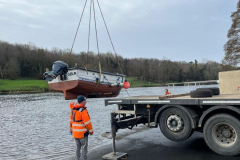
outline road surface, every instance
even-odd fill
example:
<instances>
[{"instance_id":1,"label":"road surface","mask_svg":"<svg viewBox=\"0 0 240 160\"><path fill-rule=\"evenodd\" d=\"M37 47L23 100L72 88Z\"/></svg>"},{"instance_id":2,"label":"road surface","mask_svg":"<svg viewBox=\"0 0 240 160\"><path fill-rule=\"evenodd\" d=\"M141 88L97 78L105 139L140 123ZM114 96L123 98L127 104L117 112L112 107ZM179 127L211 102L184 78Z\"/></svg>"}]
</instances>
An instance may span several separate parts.
<instances>
[{"instance_id":1,"label":"road surface","mask_svg":"<svg viewBox=\"0 0 240 160\"><path fill-rule=\"evenodd\" d=\"M209 149L204 140L202 133L198 132L194 132L190 138L185 141L181 142L176 142L169 140L162 135L159 128L152 129L144 130L143 131L127 136L120 140L116 141L116 147L117 151L122 152L128 153L127 160L227 160L240 160L240 155L232 157L222 156L215 153L210 149ZM101 160L102 156L112 152L112 145L110 144L104 146L96 148L90 151L88 155L88 160ZM67 160L74 160L73 157Z\"/></svg>"}]
</instances>

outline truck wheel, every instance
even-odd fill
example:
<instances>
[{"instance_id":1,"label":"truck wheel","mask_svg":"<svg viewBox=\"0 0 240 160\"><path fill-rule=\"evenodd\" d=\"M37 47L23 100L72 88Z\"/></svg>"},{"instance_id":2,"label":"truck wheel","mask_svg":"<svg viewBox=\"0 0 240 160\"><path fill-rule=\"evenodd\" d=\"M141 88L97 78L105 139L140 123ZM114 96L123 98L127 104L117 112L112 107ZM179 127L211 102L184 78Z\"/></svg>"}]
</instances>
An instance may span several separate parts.
<instances>
[{"instance_id":1,"label":"truck wheel","mask_svg":"<svg viewBox=\"0 0 240 160\"><path fill-rule=\"evenodd\" d=\"M208 119L204 126L203 132L205 141L209 147L211 149L215 152L221 155L232 156L236 155L240 153L240 139L239 141L240 133L240 120L231 115L227 114L218 114Z\"/></svg>"},{"instance_id":2,"label":"truck wheel","mask_svg":"<svg viewBox=\"0 0 240 160\"><path fill-rule=\"evenodd\" d=\"M159 118L159 126L161 131L165 137L171 140L176 141L181 141L185 140L190 137L193 132L190 120L187 114L182 110L178 108L173 107L165 109L160 115Z\"/></svg>"},{"instance_id":3,"label":"truck wheel","mask_svg":"<svg viewBox=\"0 0 240 160\"><path fill-rule=\"evenodd\" d=\"M211 87L209 88L197 88L196 91L203 90L212 90L214 96L215 95L219 95L220 93L220 91L218 87Z\"/></svg>"},{"instance_id":4,"label":"truck wheel","mask_svg":"<svg viewBox=\"0 0 240 160\"><path fill-rule=\"evenodd\" d=\"M208 89L204 90L194 90L190 92L190 97L193 98L210 97L212 97L212 94L213 96L212 90L206 90Z\"/></svg>"}]
</instances>

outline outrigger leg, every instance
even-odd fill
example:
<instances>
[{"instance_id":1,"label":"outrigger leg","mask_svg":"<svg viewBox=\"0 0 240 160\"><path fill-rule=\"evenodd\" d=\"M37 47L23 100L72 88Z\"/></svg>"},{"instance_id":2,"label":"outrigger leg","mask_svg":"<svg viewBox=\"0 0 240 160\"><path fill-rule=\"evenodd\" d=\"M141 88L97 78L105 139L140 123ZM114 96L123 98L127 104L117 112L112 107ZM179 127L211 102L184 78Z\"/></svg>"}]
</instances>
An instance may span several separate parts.
<instances>
[{"instance_id":1,"label":"outrigger leg","mask_svg":"<svg viewBox=\"0 0 240 160\"><path fill-rule=\"evenodd\" d=\"M116 128L115 124L116 122L115 117L115 113L111 113L111 126L112 138L113 142L112 146L113 148L113 152L110 153L101 157L103 158L101 159L106 160L121 160L127 157L127 153L117 152L116 151L115 141L116 135Z\"/></svg>"}]
</instances>

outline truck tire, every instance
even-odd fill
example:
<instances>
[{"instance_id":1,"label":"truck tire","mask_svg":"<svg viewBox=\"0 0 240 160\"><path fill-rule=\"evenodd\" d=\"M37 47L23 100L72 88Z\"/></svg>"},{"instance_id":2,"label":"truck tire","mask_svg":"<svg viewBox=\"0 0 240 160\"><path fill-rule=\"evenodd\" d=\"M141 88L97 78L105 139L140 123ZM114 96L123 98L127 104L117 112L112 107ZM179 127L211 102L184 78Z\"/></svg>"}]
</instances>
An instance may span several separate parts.
<instances>
[{"instance_id":1,"label":"truck tire","mask_svg":"<svg viewBox=\"0 0 240 160\"><path fill-rule=\"evenodd\" d=\"M209 97L212 97L213 93L211 90L194 90L190 92L190 97L193 98Z\"/></svg>"},{"instance_id":2,"label":"truck tire","mask_svg":"<svg viewBox=\"0 0 240 160\"><path fill-rule=\"evenodd\" d=\"M197 88L196 91L203 90L212 90L214 96L215 95L219 95L220 93L220 91L218 87L211 87L209 88Z\"/></svg>"},{"instance_id":3,"label":"truck tire","mask_svg":"<svg viewBox=\"0 0 240 160\"><path fill-rule=\"evenodd\" d=\"M190 137L193 132L193 131L190 120L187 114L182 110L178 108L173 107L165 109L160 115L159 118L159 127L164 136L169 139L175 141L183 141Z\"/></svg>"},{"instance_id":4,"label":"truck tire","mask_svg":"<svg viewBox=\"0 0 240 160\"><path fill-rule=\"evenodd\" d=\"M211 150L221 155L229 156L233 156L239 154L240 152L240 120L233 116L228 114L217 114L207 120L204 126L203 132L205 141Z\"/></svg>"}]
</instances>

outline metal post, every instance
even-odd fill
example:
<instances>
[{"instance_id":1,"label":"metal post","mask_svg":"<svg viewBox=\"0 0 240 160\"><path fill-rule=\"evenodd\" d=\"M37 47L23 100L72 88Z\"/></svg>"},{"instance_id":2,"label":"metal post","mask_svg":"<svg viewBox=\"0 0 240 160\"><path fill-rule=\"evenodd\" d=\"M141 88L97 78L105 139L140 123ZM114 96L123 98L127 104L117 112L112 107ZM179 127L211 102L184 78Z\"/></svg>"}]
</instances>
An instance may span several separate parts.
<instances>
[{"instance_id":1,"label":"metal post","mask_svg":"<svg viewBox=\"0 0 240 160\"><path fill-rule=\"evenodd\" d=\"M150 127L150 109L147 109L148 113L148 127Z\"/></svg>"},{"instance_id":2,"label":"metal post","mask_svg":"<svg viewBox=\"0 0 240 160\"><path fill-rule=\"evenodd\" d=\"M135 113L134 117L136 118L136 105L134 103L134 109Z\"/></svg>"},{"instance_id":3,"label":"metal post","mask_svg":"<svg viewBox=\"0 0 240 160\"><path fill-rule=\"evenodd\" d=\"M116 124L115 116L116 114L115 113L111 113L111 126L112 138L113 142L112 146L113 148L113 152L110 153L103 156L102 157L103 160L117 160L121 159L125 157L125 159L128 154L127 153L117 152L116 151L115 141L116 135L116 129L115 122Z\"/></svg>"},{"instance_id":4,"label":"metal post","mask_svg":"<svg viewBox=\"0 0 240 160\"><path fill-rule=\"evenodd\" d=\"M173 85L173 95L175 93L174 84Z\"/></svg>"},{"instance_id":5,"label":"metal post","mask_svg":"<svg viewBox=\"0 0 240 160\"><path fill-rule=\"evenodd\" d=\"M115 142L116 135L115 122L114 124L115 120L115 114L113 113L111 113L111 130L112 134L113 146L112 144L113 150L113 155L116 155L116 151Z\"/></svg>"},{"instance_id":6,"label":"metal post","mask_svg":"<svg viewBox=\"0 0 240 160\"><path fill-rule=\"evenodd\" d=\"M120 114L118 114L118 119L120 122ZM120 105L118 105L118 110L120 110Z\"/></svg>"}]
</instances>

